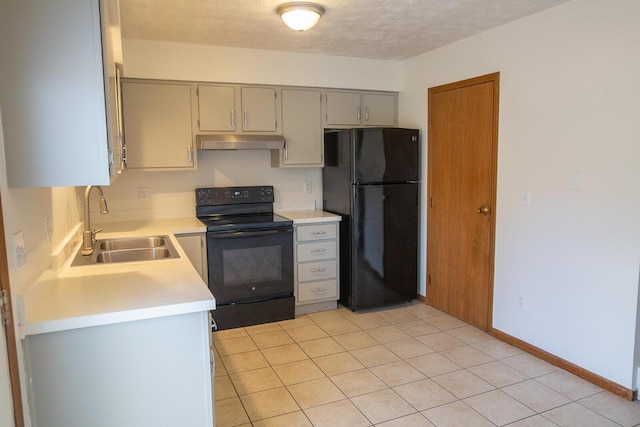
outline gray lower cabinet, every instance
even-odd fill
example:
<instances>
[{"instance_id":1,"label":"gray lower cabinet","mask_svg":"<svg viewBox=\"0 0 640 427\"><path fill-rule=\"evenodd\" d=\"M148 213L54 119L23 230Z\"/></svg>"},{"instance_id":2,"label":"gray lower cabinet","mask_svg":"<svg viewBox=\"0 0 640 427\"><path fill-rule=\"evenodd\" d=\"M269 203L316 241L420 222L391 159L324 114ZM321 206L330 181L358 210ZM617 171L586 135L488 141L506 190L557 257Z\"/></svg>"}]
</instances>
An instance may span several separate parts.
<instances>
[{"instance_id":1,"label":"gray lower cabinet","mask_svg":"<svg viewBox=\"0 0 640 427\"><path fill-rule=\"evenodd\" d=\"M331 222L299 224L294 225L295 234L295 270L294 275L296 299L296 314L303 314L336 308L339 295L339 283L338 258L339 254L338 235L338 222Z\"/></svg>"},{"instance_id":2,"label":"gray lower cabinet","mask_svg":"<svg viewBox=\"0 0 640 427\"><path fill-rule=\"evenodd\" d=\"M200 426L207 427L215 425L213 407L213 358L210 347L209 315L207 311L32 335L27 336L24 341L32 422L33 427L114 427Z\"/></svg>"},{"instance_id":3,"label":"gray lower cabinet","mask_svg":"<svg viewBox=\"0 0 640 427\"><path fill-rule=\"evenodd\" d=\"M182 234L176 235L176 238L188 257L190 261L205 283L208 283L207 255L206 246L206 233L193 233L191 234Z\"/></svg>"}]
</instances>

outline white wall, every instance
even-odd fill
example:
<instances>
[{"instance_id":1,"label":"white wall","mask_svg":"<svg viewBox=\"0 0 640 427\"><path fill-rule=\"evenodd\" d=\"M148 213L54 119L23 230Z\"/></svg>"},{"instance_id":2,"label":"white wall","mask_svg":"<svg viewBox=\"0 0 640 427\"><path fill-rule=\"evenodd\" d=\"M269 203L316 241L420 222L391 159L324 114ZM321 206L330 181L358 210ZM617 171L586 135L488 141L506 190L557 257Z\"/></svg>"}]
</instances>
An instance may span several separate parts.
<instances>
[{"instance_id":1,"label":"white wall","mask_svg":"<svg viewBox=\"0 0 640 427\"><path fill-rule=\"evenodd\" d=\"M123 47L126 77L178 80L245 83L399 91L402 86L402 62L387 61L268 51L131 40L124 40ZM105 222L135 219L194 215L195 198L194 189L200 187L240 185L274 185L277 207L292 209L322 206L321 168L304 168L282 169L270 167L270 151L254 151L198 151L198 169L194 171L154 172L127 170L108 188L104 188L110 211L108 215L96 217L96 221ZM150 202L139 203L137 199L138 187L149 187ZM303 181L312 181L312 194L303 194Z\"/></svg>"},{"instance_id":2,"label":"white wall","mask_svg":"<svg viewBox=\"0 0 640 427\"><path fill-rule=\"evenodd\" d=\"M494 307L494 327L628 388L634 388L634 352L640 257L640 88L640 58L638 54L640 3L635 0L574 0L554 8L423 55L407 60L404 71L404 88L400 98L401 124L426 128L427 88L497 71L501 72ZM570 191L572 171L582 173L582 190ZM522 193L531 191L532 201L529 208L521 206ZM524 298L524 307L517 306L520 295Z\"/></svg>"},{"instance_id":3,"label":"white wall","mask_svg":"<svg viewBox=\"0 0 640 427\"><path fill-rule=\"evenodd\" d=\"M182 44L128 39L123 41L124 71L125 77L183 80L284 85L398 91L402 89L402 63L398 61L391 61L273 51Z\"/></svg>"}]
</instances>

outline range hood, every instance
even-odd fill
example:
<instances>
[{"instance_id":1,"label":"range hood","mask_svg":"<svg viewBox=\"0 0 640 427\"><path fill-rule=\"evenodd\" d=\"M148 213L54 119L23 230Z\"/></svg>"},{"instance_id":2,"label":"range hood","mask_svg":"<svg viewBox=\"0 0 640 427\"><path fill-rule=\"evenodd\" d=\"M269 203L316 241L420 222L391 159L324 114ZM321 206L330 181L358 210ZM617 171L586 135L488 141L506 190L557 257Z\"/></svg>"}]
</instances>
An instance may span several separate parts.
<instances>
[{"instance_id":1,"label":"range hood","mask_svg":"<svg viewBox=\"0 0 640 427\"><path fill-rule=\"evenodd\" d=\"M212 135L196 135L197 149L208 150L249 150L266 149L270 150L277 149L283 149L285 145L285 138L280 135L242 135L220 134Z\"/></svg>"}]
</instances>

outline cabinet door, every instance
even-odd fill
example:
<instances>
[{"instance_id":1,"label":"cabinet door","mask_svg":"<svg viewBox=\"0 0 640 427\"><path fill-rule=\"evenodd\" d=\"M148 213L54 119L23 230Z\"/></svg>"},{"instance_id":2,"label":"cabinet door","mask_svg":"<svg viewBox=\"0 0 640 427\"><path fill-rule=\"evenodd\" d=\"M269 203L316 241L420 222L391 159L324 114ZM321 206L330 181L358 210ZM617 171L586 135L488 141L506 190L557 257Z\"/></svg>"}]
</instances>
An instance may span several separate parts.
<instances>
[{"instance_id":1,"label":"cabinet door","mask_svg":"<svg viewBox=\"0 0 640 427\"><path fill-rule=\"evenodd\" d=\"M177 235L176 238L192 264L206 284L208 281L206 254L206 243L204 233L200 234L193 234Z\"/></svg>"},{"instance_id":2,"label":"cabinet door","mask_svg":"<svg viewBox=\"0 0 640 427\"><path fill-rule=\"evenodd\" d=\"M110 184L108 150L103 53L104 41L101 32L101 9L106 5L103 1L69 0L64 2L52 1L2 1L0 8L0 100L8 187L39 187L105 185Z\"/></svg>"},{"instance_id":3,"label":"cabinet door","mask_svg":"<svg viewBox=\"0 0 640 427\"><path fill-rule=\"evenodd\" d=\"M365 93L362 95L363 113L363 124L370 126L394 126L396 123L396 94L371 94Z\"/></svg>"},{"instance_id":4,"label":"cabinet door","mask_svg":"<svg viewBox=\"0 0 640 427\"><path fill-rule=\"evenodd\" d=\"M276 88L241 87L242 116L242 130L249 132L257 131L268 132L275 132L277 129L276 106Z\"/></svg>"},{"instance_id":5,"label":"cabinet door","mask_svg":"<svg viewBox=\"0 0 640 427\"><path fill-rule=\"evenodd\" d=\"M199 129L203 131L235 131L236 127L235 106L235 88L231 86L198 85Z\"/></svg>"},{"instance_id":6,"label":"cabinet door","mask_svg":"<svg viewBox=\"0 0 640 427\"><path fill-rule=\"evenodd\" d=\"M122 84L124 124L125 139L127 151L127 168L193 168L194 164L193 155L193 143L191 121L191 88L189 84L127 81Z\"/></svg>"},{"instance_id":7,"label":"cabinet door","mask_svg":"<svg viewBox=\"0 0 640 427\"><path fill-rule=\"evenodd\" d=\"M326 121L327 125L360 125L361 116L360 97L360 93L354 92L326 91Z\"/></svg>"},{"instance_id":8,"label":"cabinet door","mask_svg":"<svg viewBox=\"0 0 640 427\"><path fill-rule=\"evenodd\" d=\"M319 167L323 166L323 144L321 94L321 90L282 89L282 132L286 142L284 150L280 153L274 153L280 156L281 164L278 166L308 166Z\"/></svg>"}]
</instances>

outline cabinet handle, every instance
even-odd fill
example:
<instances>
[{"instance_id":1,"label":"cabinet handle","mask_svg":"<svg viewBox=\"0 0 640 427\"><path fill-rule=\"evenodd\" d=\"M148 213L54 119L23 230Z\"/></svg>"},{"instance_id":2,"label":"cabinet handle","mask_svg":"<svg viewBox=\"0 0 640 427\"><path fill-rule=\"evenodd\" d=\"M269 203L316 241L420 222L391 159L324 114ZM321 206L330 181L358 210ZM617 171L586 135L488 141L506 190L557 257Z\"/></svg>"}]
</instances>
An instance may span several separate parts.
<instances>
[{"instance_id":1,"label":"cabinet handle","mask_svg":"<svg viewBox=\"0 0 640 427\"><path fill-rule=\"evenodd\" d=\"M312 232L311 235L323 235L327 233L324 231L315 231L317 232Z\"/></svg>"},{"instance_id":2,"label":"cabinet handle","mask_svg":"<svg viewBox=\"0 0 640 427\"><path fill-rule=\"evenodd\" d=\"M324 268L317 268L309 270L314 273L319 272L324 272L327 270Z\"/></svg>"},{"instance_id":3,"label":"cabinet handle","mask_svg":"<svg viewBox=\"0 0 640 427\"><path fill-rule=\"evenodd\" d=\"M324 248L320 248L316 249L312 249L311 252L314 253L319 253L324 252L327 250Z\"/></svg>"},{"instance_id":4,"label":"cabinet handle","mask_svg":"<svg viewBox=\"0 0 640 427\"><path fill-rule=\"evenodd\" d=\"M231 127L235 129L235 111L233 110L230 111L231 123Z\"/></svg>"},{"instance_id":5,"label":"cabinet handle","mask_svg":"<svg viewBox=\"0 0 640 427\"><path fill-rule=\"evenodd\" d=\"M191 145L189 145L188 148L188 161L191 163L193 163L193 149Z\"/></svg>"},{"instance_id":6,"label":"cabinet handle","mask_svg":"<svg viewBox=\"0 0 640 427\"><path fill-rule=\"evenodd\" d=\"M369 121L369 109L367 106L365 109L365 121Z\"/></svg>"},{"instance_id":7,"label":"cabinet handle","mask_svg":"<svg viewBox=\"0 0 640 427\"><path fill-rule=\"evenodd\" d=\"M244 110L243 113L243 126L246 128L248 125L248 114L247 110Z\"/></svg>"},{"instance_id":8,"label":"cabinet handle","mask_svg":"<svg viewBox=\"0 0 640 427\"><path fill-rule=\"evenodd\" d=\"M361 119L361 109L358 105L357 110L357 120L360 121Z\"/></svg>"},{"instance_id":9,"label":"cabinet handle","mask_svg":"<svg viewBox=\"0 0 640 427\"><path fill-rule=\"evenodd\" d=\"M310 290L312 291L310 292L322 292L326 291L326 288L315 288Z\"/></svg>"},{"instance_id":10,"label":"cabinet handle","mask_svg":"<svg viewBox=\"0 0 640 427\"><path fill-rule=\"evenodd\" d=\"M288 160L288 151L287 142L285 139L284 146L284 154L285 160Z\"/></svg>"}]
</instances>

